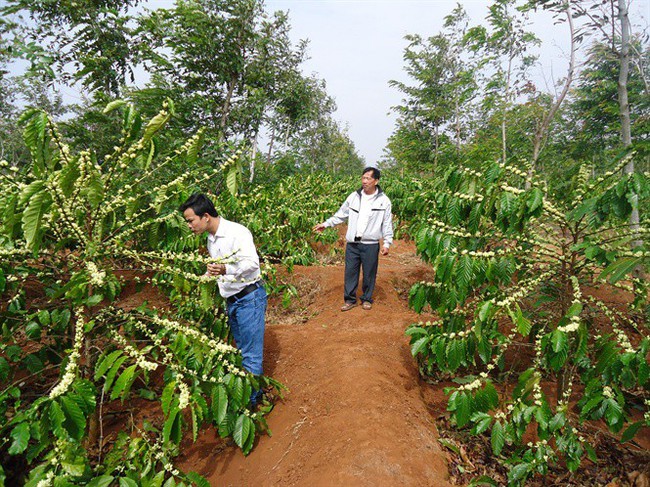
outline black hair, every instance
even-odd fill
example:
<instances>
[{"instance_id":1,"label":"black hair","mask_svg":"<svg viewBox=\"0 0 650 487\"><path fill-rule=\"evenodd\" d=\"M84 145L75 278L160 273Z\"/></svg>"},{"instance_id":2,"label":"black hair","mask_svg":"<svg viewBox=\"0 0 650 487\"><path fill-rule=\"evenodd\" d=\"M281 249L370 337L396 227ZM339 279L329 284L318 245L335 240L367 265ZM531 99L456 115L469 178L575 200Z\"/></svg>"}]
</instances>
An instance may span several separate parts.
<instances>
[{"instance_id":1,"label":"black hair","mask_svg":"<svg viewBox=\"0 0 650 487\"><path fill-rule=\"evenodd\" d=\"M197 216L201 217L206 213L213 217L217 217L218 214L212 201L204 193L194 193L178 208L182 212L190 208L191 208Z\"/></svg>"},{"instance_id":2,"label":"black hair","mask_svg":"<svg viewBox=\"0 0 650 487\"><path fill-rule=\"evenodd\" d=\"M380 179L381 174L380 170L375 167L367 167L363 170L362 175L366 174L368 172L372 171L372 175L373 179L378 180Z\"/></svg>"}]
</instances>

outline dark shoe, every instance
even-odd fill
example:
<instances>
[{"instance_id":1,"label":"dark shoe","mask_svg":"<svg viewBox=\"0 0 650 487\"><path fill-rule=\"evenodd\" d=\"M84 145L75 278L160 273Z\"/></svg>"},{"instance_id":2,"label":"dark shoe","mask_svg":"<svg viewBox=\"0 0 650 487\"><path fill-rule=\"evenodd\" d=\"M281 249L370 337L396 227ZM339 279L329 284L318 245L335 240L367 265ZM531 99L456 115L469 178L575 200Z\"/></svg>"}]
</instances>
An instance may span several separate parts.
<instances>
[{"instance_id":1,"label":"dark shoe","mask_svg":"<svg viewBox=\"0 0 650 487\"><path fill-rule=\"evenodd\" d=\"M366 302L363 302L362 307L364 310L368 310L372 309L372 303L368 301L364 301Z\"/></svg>"},{"instance_id":2,"label":"dark shoe","mask_svg":"<svg viewBox=\"0 0 650 487\"><path fill-rule=\"evenodd\" d=\"M347 302L341 307L341 311L347 311L355 307L356 307L357 303L355 302Z\"/></svg>"}]
</instances>

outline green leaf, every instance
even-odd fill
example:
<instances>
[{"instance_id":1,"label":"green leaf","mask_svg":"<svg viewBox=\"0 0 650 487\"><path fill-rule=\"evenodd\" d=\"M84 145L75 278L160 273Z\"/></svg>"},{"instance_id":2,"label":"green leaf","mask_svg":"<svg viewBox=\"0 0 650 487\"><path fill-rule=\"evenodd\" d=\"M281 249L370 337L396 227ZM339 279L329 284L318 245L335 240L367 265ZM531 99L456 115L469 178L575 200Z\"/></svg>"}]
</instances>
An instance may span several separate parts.
<instances>
[{"instance_id":1,"label":"green leaf","mask_svg":"<svg viewBox=\"0 0 650 487\"><path fill-rule=\"evenodd\" d=\"M78 456L61 461L61 465L64 472L73 477L79 477L83 475L86 469L86 463L83 457Z\"/></svg>"},{"instance_id":2,"label":"green leaf","mask_svg":"<svg viewBox=\"0 0 650 487\"><path fill-rule=\"evenodd\" d=\"M107 114L113 111L126 105L126 101L118 99L111 102L107 104L102 113Z\"/></svg>"},{"instance_id":3,"label":"green leaf","mask_svg":"<svg viewBox=\"0 0 650 487\"><path fill-rule=\"evenodd\" d=\"M52 425L52 430L57 437L62 439L66 438L67 434L66 430L62 427L65 420L65 415L61 407L56 400L51 402L49 409L49 415L50 421Z\"/></svg>"},{"instance_id":4,"label":"green leaf","mask_svg":"<svg viewBox=\"0 0 650 487\"><path fill-rule=\"evenodd\" d=\"M59 399L64 413L66 417L66 420L64 424L70 436L78 440L83 436L86 424L86 419L82 411L75 401L66 396L61 396Z\"/></svg>"},{"instance_id":5,"label":"green leaf","mask_svg":"<svg viewBox=\"0 0 650 487\"><path fill-rule=\"evenodd\" d=\"M41 228L43 217L49 208L51 203L51 199L47 191L43 190L34 194L30 199L27 206L23 212L22 221L24 237L26 242L26 247L32 250L37 251L40 246Z\"/></svg>"},{"instance_id":6,"label":"green leaf","mask_svg":"<svg viewBox=\"0 0 650 487\"><path fill-rule=\"evenodd\" d=\"M111 483L113 481L114 477L109 475L104 475L102 476L93 478L87 485L87 487L108 487Z\"/></svg>"},{"instance_id":7,"label":"green leaf","mask_svg":"<svg viewBox=\"0 0 650 487\"><path fill-rule=\"evenodd\" d=\"M11 431L10 436L13 440L8 452L11 455L16 455L24 452L28 445L30 437L30 428L28 422L21 422L16 425Z\"/></svg>"},{"instance_id":8,"label":"green leaf","mask_svg":"<svg viewBox=\"0 0 650 487\"><path fill-rule=\"evenodd\" d=\"M123 371L122 373L115 382L115 384L111 393L110 399L113 400L122 395L122 401L128 393L133 382L137 376L135 373L137 366L135 363Z\"/></svg>"},{"instance_id":9,"label":"green leaf","mask_svg":"<svg viewBox=\"0 0 650 487\"><path fill-rule=\"evenodd\" d=\"M456 412L455 417L457 426L462 428L464 426L469 422L471 410L471 398L469 394L465 392L461 392L456 398Z\"/></svg>"},{"instance_id":10,"label":"green leaf","mask_svg":"<svg viewBox=\"0 0 650 487\"><path fill-rule=\"evenodd\" d=\"M216 387L216 394L213 395L212 405L213 413L214 418L216 423L219 424L223 421L226 415L228 407L228 395L225 387L221 384Z\"/></svg>"},{"instance_id":11,"label":"green leaf","mask_svg":"<svg viewBox=\"0 0 650 487\"><path fill-rule=\"evenodd\" d=\"M527 463L522 463L513 467L508 476L512 481L517 481L522 480L527 477L532 467Z\"/></svg>"},{"instance_id":12,"label":"green leaf","mask_svg":"<svg viewBox=\"0 0 650 487\"><path fill-rule=\"evenodd\" d=\"M600 276L602 279L608 276L608 281L611 283L616 283L635 269L635 267L641 263L641 257L624 257L615 261L603 270Z\"/></svg>"},{"instance_id":13,"label":"green leaf","mask_svg":"<svg viewBox=\"0 0 650 487\"><path fill-rule=\"evenodd\" d=\"M147 125L144 132L142 139L143 144L148 143L151 139L168 121L170 117L168 113L166 114L159 113L151 119Z\"/></svg>"},{"instance_id":14,"label":"green leaf","mask_svg":"<svg viewBox=\"0 0 650 487\"><path fill-rule=\"evenodd\" d=\"M552 334L551 339L552 344L552 348L555 353L559 353L559 352L568 349L568 340L565 332L559 330L555 330Z\"/></svg>"},{"instance_id":15,"label":"green leaf","mask_svg":"<svg viewBox=\"0 0 650 487\"><path fill-rule=\"evenodd\" d=\"M0 357L0 382L2 382L6 381L9 376L10 372L10 367L7 361L4 357Z\"/></svg>"},{"instance_id":16,"label":"green leaf","mask_svg":"<svg viewBox=\"0 0 650 487\"><path fill-rule=\"evenodd\" d=\"M238 168L234 165L230 167L226 176L226 185L228 190L232 196L237 196L237 186Z\"/></svg>"},{"instance_id":17,"label":"green leaf","mask_svg":"<svg viewBox=\"0 0 650 487\"><path fill-rule=\"evenodd\" d=\"M121 356L115 361L106 374L106 377L104 387L104 391L107 392L109 391L113 383L115 377L119 369L123 363L127 360L128 356Z\"/></svg>"},{"instance_id":18,"label":"green leaf","mask_svg":"<svg viewBox=\"0 0 650 487\"><path fill-rule=\"evenodd\" d=\"M233 438L235 442L239 447L243 449L250 433L251 427L251 419L247 416L245 414L241 414L237 419L233 433Z\"/></svg>"},{"instance_id":19,"label":"green leaf","mask_svg":"<svg viewBox=\"0 0 650 487\"><path fill-rule=\"evenodd\" d=\"M177 419L179 411L178 406L178 400L174 400L170 408L169 414L164 424L163 429L163 442L166 443L172 439L173 435L174 424Z\"/></svg>"},{"instance_id":20,"label":"green leaf","mask_svg":"<svg viewBox=\"0 0 650 487\"><path fill-rule=\"evenodd\" d=\"M491 440L491 444L494 454L498 456L501 452L505 444L505 431L501 422L497 421L492 425Z\"/></svg>"},{"instance_id":21,"label":"green leaf","mask_svg":"<svg viewBox=\"0 0 650 487\"><path fill-rule=\"evenodd\" d=\"M578 302L576 302L571 305L567 312L566 316L570 318L571 317L578 316L582 311L582 307L583 309L582 303Z\"/></svg>"},{"instance_id":22,"label":"green leaf","mask_svg":"<svg viewBox=\"0 0 650 487\"><path fill-rule=\"evenodd\" d=\"M209 481L202 476L197 473L193 471L191 471L186 473L186 476L188 480L189 480L198 487L210 487L210 485Z\"/></svg>"},{"instance_id":23,"label":"green leaf","mask_svg":"<svg viewBox=\"0 0 650 487\"><path fill-rule=\"evenodd\" d=\"M543 192L538 188L533 188L530 193L527 199L526 203L529 209L529 213L535 213L536 210L542 206L543 202Z\"/></svg>"},{"instance_id":24,"label":"green leaf","mask_svg":"<svg viewBox=\"0 0 650 487\"><path fill-rule=\"evenodd\" d=\"M94 379L95 377L95 381L99 380L113 364L117 358L123 354L122 350L116 350L105 356L99 360L97 364Z\"/></svg>"},{"instance_id":25,"label":"green leaf","mask_svg":"<svg viewBox=\"0 0 650 487\"><path fill-rule=\"evenodd\" d=\"M472 415L471 419L475 424L473 430L472 430L474 434L481 434L486 431L489 427L492 421L492 417L487 413L479 412L481 413L476 413Z\"/></svg>"},{"instance_id":26,"label":"green leaf","mask_svg":"<svg viewBox=\"0 0 650 487\"><path fill-rule=\"evenodd\" d=\"M640 421L634 423L627 428L623 434L621 438L621 443L624 443L631 440L636 434L643 424L644 423Z\"/></svg>"},{"instance_id":27,"label":"green leaf","mask_svg":"<svg viewBox=\"0 0 650 487\"><path fill-rule=\"evenodd\" d=\"M482 475L482 476L474 478L468 485L468 487L476 487L485 486L498 487L498 483L490 477L486 475Z\"/></svg>"},{"instance_id":28,"label":"green leaf","mask_svg":"<svg viewBox=\"0 0 650 487\"><path fill-rule=\"evenodd\" d=\"M411 347L411 353L414 357L423 352L430 339L430 337L428 336L424 336L413 343Z\"/></svg>"},{"instance_id":29,"label":"green leaf","mask_svg":"<svg viewBox=\"0 0 650 487\"><path fill-rule=\"evenodd\" d=\"M172 381L167 384L163 390L161 398L161 404L164 415L168 415L170 406L173 398L173 394L175 390L176 386L176 381Z\"/></svg>"},{"instance_id":30,"label":"green leaf","mask_svg":"<svg viewBox=\"0 0 650 487\"><path fill-rule=\"evenodd\" d=\"M120 477L119 480L119 486L122 487L138 487L138 483L134 480L129 478L124 477Z\"/></svg>"}]
</instances>

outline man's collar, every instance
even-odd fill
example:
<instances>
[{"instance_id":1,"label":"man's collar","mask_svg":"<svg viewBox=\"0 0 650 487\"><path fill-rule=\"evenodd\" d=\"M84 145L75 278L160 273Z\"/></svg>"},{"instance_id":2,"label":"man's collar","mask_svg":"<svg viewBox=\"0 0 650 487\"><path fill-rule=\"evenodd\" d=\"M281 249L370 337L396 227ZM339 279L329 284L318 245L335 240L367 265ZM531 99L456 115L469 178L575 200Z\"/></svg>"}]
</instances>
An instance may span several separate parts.
<instances>
[{"instance_id":1,"label":"man's collar","mask_svg":"<svg viewBox=\"0 0 650 487\"><path fill-rule=\"evenodd\" d=\"M208 237L209 241L214 242L217 238L226 236L226 232L225 223L228 221L224 219L224 218L220 216L219 219L219 223L216 232L213 234L209 232L208 233Z\"/></svg>"}]
</instances>

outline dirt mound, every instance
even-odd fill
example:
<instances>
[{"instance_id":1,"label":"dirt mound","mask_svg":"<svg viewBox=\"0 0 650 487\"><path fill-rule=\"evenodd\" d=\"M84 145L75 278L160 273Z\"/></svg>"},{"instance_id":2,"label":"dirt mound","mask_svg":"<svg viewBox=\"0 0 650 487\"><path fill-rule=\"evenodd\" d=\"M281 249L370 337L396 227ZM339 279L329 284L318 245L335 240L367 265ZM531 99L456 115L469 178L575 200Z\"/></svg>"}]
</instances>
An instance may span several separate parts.
<instances>
[{"instance_id":1,"label":"dirt mound","mask_svg":"<svg viewBox=\"0 0 650 487\"><path fill-rule=\"evenodd\" d=\"M415 250L411 244L397 241L388 257L381 257L373 309L368 311L359 306L345 313L338 311L342 303L343 265L296 268L296 275L319 290L309 306L310 318L303 322L269 321L266 332L265 373L281 381L289 390L267 418L273 436L261 436L252 453L247 458L233 445L225 446L211 427L204 431L198 441L186 450L180 465L184 470L194 470L207 477L212 485L229 486L258 485L341 485L417 485L448 486L448 472L445 457L438 442L434 419L429 411L404 331L407 325L421 318L407 308L402 287L421 278L427 271L423 265L416 265Z\"/></svg>"}]
</instances>

